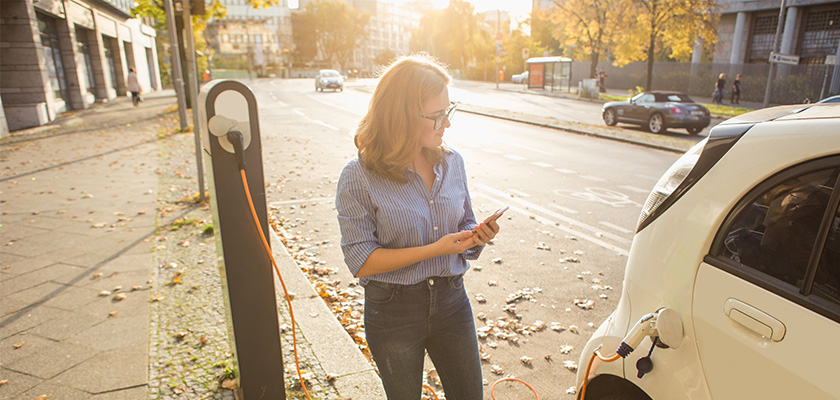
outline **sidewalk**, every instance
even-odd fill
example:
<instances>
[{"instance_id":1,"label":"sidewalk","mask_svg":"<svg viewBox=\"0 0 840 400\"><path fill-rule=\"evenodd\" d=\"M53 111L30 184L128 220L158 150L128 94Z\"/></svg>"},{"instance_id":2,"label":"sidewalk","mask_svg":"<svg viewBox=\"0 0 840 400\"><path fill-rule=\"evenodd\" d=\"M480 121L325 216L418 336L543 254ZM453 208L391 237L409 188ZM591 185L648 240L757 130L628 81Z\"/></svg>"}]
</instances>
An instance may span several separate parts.
<instances>
[{"instance_id":1,"label":"sidewalk","mask_svg":"<svg viewBox=\"0 0 840 400\"><path fill-rule=\"evenodd\" d=\"M179 124L173 91L152 92L138 109L126 97L61 117L50 125L16 132L0 141L0 310L0 399L233 399L233 391L222 387L233 368L225 310L209 206L195 202L197 190L193 133L177 133ZM272 248L289 291L293 294L301 365L312 399L377 399L385 398L377 374L313 288L283 244L288 238L272 233ZM679 137L646 135L632 130L590 126L465 105L466 111L681 152L697 142ZM288 310L277 294L286 383L291 398L299 399Z\"/></svg>"}]
</instances>

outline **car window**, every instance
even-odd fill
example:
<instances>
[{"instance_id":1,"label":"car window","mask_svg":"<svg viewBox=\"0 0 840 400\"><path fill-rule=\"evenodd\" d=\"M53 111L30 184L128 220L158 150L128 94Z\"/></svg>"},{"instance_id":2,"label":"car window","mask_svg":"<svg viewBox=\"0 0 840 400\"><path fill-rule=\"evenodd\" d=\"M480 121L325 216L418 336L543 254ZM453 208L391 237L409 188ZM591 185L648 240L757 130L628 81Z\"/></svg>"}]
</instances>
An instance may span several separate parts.
<instances>
[{"instance_id":1,"label":"car window","mask_svg":"<svg viewBox=\"0 0 840 400\"><path fill-rule=\"evenodd\" d=\"M322 77L335 77L339 76L338 72L336 71L322 71L321 74Z\"/></svg>"},{"instance_id":2,"label":"car window","mask_svg":"<svg viewBox=\"0 0 840 400\"><path fill-rule=\"evenodd\" d=\"M835 211L833 218L829 227L829 231L823 252L821 255L819 264L813 286L813 293L816 295L840 304L840 206Z\"/></svg>"},{"instance_id":3,"label":"car window","mask_svg":"<svg viewBox=\"0 0 840 400\"><path fill-rule=\"evenodd\" d=\"M677 94L669 94L666 101L673 102L693 103L694 102L692 99L685 95Z\"/></svg>"},{"instance_id":4,"label":"car window","mask_svg":"<svg viewBox=\"0 0 840 400\"><path fill-rule=\"evenodd\" d=\"M640 103L650 102L654 102L654 95L650 94L643 94L636 99L636 102L642 102Z\"/></svg>"},{"instance_id":5,"label":"car window","mask_svg":"<svg viewBox=\"0 0 840 400\"><path fill-rule=\"evenodd\" d=\"M733 220L723 239L723 244L718 255L732 260L742 265L771 276L801 289L805 279L807 266L815 243L820 225L828 205L831 189L836 181L837 173L833 168L788 179L764 191L746 202L745 206Z\"/></svg>"}]
</instances>

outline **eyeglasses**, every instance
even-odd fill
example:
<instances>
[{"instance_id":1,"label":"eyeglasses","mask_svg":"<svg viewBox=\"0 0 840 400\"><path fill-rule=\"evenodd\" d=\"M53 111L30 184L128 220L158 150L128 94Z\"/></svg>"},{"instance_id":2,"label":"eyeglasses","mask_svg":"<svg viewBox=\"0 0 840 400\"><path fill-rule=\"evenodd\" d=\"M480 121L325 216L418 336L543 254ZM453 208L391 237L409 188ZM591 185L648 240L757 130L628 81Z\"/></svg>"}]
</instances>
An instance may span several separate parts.
<instances>
[{"instance_id":1,"label":"eyeglasses","mask_svg":"<svg viewBox=\"0 0 840 400\"><path fill-rule=\"evenodd\" d=\"M453 117L456 110L457 104L451 101L449 107L442 113L438 115L434 116L429 116L421 115L422 119L423 118L429 119L434 121L434 129L436 130L441 128L446 120L451 121Z\"/></svg>"}]
</instances>

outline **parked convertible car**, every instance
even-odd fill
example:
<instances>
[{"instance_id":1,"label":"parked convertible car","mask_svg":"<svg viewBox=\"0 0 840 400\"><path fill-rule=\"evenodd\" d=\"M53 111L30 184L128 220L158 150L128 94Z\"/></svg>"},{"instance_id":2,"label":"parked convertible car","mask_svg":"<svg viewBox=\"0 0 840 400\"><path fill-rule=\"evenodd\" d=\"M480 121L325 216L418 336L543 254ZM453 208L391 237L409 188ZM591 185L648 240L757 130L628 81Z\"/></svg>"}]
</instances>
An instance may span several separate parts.
<instances>
[{"instance_id":1,"label":"parked convertible car","mask_svg":"<svg viewBox=\"0 0 840 400\"><path fill-rule=\"evenodd\" d=\"M721 122L705 138L674 163L657 182L642 209L626 266L621 297L614 312L600 325L582 351L577 377L580 400L701 400L802 399L840 400L840 381L836 368L840 347L833 345L840 336L840 142L840 104L792 105L757 110Z\"/></svg>"},{"instance_id":2,"label":"parked convertible car","mask_svg":"<svg viewBox=\"0 0 840 400\"><path fill-rule=\"evenodd\" d=\"M331 89L336 90L343 91L344 83L344 78L338 71L334 70L320 70L318 75L315 80L316 91L322 91L325 89Z\"/></svg>"},{"instance_id":3,"label":"parked convertible car","mask_svg":"<svg viewBox=\"0 0 840 400\"><path fill-rule=\"evenodd\" d=\"M626 101L608 102L602 107L602 117L607 125L613 126L620 122L640 125L647 128L652 133L664 133L669 128L685 128L690 135L695 135L710 124L710 114L708 109L701 105L696 103L688 96L678 92L653 91L639 94Z\"/></svg>"}]
</instances>

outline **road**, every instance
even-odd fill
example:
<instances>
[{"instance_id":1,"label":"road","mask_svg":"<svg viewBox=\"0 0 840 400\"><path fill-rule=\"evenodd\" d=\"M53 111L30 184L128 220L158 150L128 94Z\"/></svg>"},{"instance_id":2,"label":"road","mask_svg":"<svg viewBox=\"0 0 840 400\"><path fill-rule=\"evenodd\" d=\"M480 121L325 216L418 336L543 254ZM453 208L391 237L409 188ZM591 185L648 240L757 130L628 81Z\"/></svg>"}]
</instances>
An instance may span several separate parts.
<instances>
[{"instance_id":1,"label":"road","mask_svg":"<svg viewBox=\"0 0 840 400\"><path fill-rule=\"evenodd\" d=\"M483 364L483 376L489 384L508 374L529 381L543 398L575 398L565 390L574 385L574 372L563 364L567 361L577 362L584 342L617 304L626 260L639 211L650 189L678 154L460 112L445 133L444 142L464 156L475 213L480 219L504 204L512 208L499 223L503 229L464 278L476 315L484 314L487 321L505 321L520 325L520 334L491 336L480 341L481 350L490 358ZM354 280L344 265L333 199L338 176L345 163L357 154L351 138L357 123L367 108L370 92L349 87L342 92L315 92L311 80L261 80L249 82L258 99L268 202L278 215L288 219L292 232L310 244L306 253L318 258L323 265L336 271L333 277L349 288ZM450 98L467 103L482 101L481 106L525 110L547 101L539 96L497 92L486 87L453 87ZM526 398L530 395L525 387L506 383L496 389L497 398ZM595 104L574 101L563 113L598 108ZM515 309L506 311L508 297L517 293L525 298L511 302ZM550 325L534 333L536 320ZM523 356L532 358L529 365L520 360ZM592 308L588 310L584 300L592 300ZM501 369L501 374L493 373L493 365ZM477 319L477 328L487 323Z\"/></svg>"}]
</instances>

